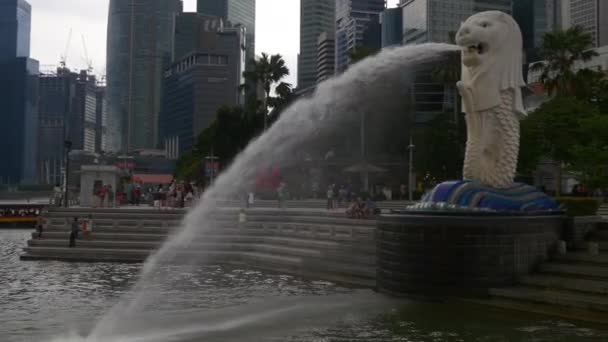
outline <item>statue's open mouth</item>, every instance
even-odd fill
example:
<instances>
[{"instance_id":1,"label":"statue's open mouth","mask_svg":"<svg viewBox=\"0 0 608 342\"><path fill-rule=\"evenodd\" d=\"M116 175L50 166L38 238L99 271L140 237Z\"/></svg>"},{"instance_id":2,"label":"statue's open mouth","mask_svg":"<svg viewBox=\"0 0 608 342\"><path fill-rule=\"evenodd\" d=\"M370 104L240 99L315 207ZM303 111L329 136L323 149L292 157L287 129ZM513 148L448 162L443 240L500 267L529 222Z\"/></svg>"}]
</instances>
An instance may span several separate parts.
<instances>
[{"instance_id":1,"label":"statue's open mouth","mask_svg":"<svg viewBox=\"0 0 608 342\"><path fill-rule=\"evenodd\" d=\"M467 49L469 53L473 53L475 52L480 55L485 53L487 50L487 45L483 43L477 43L479 44L469 45L468 44Z\"/></svg>"}]
</instances>

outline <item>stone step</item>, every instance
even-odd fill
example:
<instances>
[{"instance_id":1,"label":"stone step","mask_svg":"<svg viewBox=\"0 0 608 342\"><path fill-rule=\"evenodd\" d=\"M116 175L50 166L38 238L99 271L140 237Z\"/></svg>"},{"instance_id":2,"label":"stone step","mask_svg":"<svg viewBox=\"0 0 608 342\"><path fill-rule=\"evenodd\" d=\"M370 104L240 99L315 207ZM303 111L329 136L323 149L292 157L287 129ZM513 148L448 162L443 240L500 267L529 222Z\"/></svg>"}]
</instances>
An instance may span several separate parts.
<instances>
[{"instance_id":1,"label":"stone step","mask_svg":"<svg viewBox=\"0 0 608 342\"><path fill-rule=\"evenodd\" d=\"M513 300L526 302L577 308L580 309L608 313L608 296L590 294L559 290L550 290L527 287L520 286L521 287L490 289L490 295L496 297Z\"/></svg>"},{"instance_id":2,"label":"stone step","mask_svg":"<svg viewBox=\"0 0 608 342\"><path fill-rule=\"evenodd\" d=\"M351 235L351 231L334 231L333 235L331 231L315 232L304 230L298 230L254 229L225 228L227 229L214 229L204 233L214 235L225 235L248 236L274 236L298 238L311 239L327 241L362 243L365 242L374 242L374 237L373 233L365 234L359 234Z\"/></svg>"},{"instance_id":3,"label":"stone step","mask_svg":"<svg viewBox=\"0 0 608 342\"><path fill-rule=\"evenodd\" d=\"M328 249L326 248L320 249L310 245L310 241L302 241L297 247L284 245L275 243L270 243L264 239L255 243L246 242L242 243L229 242L213 237L208 238L202 237L192 241L185 250L207 251L246 252L257 252L275 255L294 256L312 259L327 259L339 262L354 263L367 266L371 265L375 265L375 254L354 253L345 248ZM134 250L139 249L154 250L158 248L162 245L163 241L143 241L131 240L121 241L117 240L107 241L96 239L92 240L80 239L76 241L76 246L83 249L129 249ZM28 241L28 246L33 247L66 247L68 239L45 239L43 240L32 240Z\"/></svg>"},{"instance_id":4,"label":"stone step","mask_svg":"<svg viewBox=\"0 0 608 342\"><path fill-rule=\"evenodd\" d=\"M594 233L596 238L599 240L608 240L608 229L604 228L603 229L599 229Z\"/></svg>"},{"instance_id":5,"label":"stone step","mask_svg":"<svg viewBox=\"0 0 608 342\"><path fill-rule=\"evenodd\" d=\"M598 243L599 250L601 251L608 252L608 241L605 241L594 239L589 241L589 242L593 242ZM579 243L575 245L575 250L582 251L587 250L588 246L587 242L582 242L584 243Z\"/></svg>"},{"instance_id":6,"label":"stone step","mask_svg":"<svg viewBox=\"0 0 608 342\"><path fill-rule=\"evenodd\" d=\"M73 248L63 247L37 247L26 247L23 249L24 253L20 257L25 260L42 259L76 261L114 261L118 262L129 261L144 261L150 253L150 250L114 249L94 249L78 247Z\"/></svg>"},{"instance_id":7,"label":"stone step","mask_svg":"<svg viewBox=\"0 0 608 342\"><path fill-rule=\"evenodd\" d=\"M135 249L154 250L160 247L163 241L107 241L95 240L77 239L75 243L78 248L85 249ZM32 247L67 247L70 239L67 238L63 239L55 239L33 240L29 240L28 245Z\"/></svg>"},{"instance_id":8,"label":"stone step","mask_svg":"<svg viewBox=\"0 0 608 342\"><path fill-rule=\"evenodd\" d=\"M334 241L287 237L275 236L265 237L264 236L263 241L271 244L289 246L308 246L323 250L340 251L344 251L344 250L355 253L368 254L375 254L376 249L375 245L365 244L347 244Z\"/></svg>"},{"instance_id":9,"label":"stone step","mask_svg":"<svg viewBox=\"0 0 608 342\"><path fill-rule=\"evenodd\" d=\"M99 240L108 241L163 241L167 238L167 234L146 234L136 233L132 234L126 233L105 233L96 231L93 235L93 239L99 241ZM42 237L43 240L48 239L66 239L69 237L69 233L63 230L61 231L44 231ZM38 240L38 233L34 232L32 235L32 239Z\"/></svg>"},{"instance_id":10,"label":"stone step","mask_svg":"<svg viewBox=\"0 0 608 342\"><path fill-rule=\"evenodd\" d=\"M167 235L175 229L167 228L146 228L124 227L94 227L94 234L102 233L107 234L148 234L163 235ZM42 233L64 233L69 234L71 228L59 227L49 227Z\"/></svg>"},{"instance_id":11,"label":"stone step","mask_svg":"<svg viewBox=\"0 0 608 342\"><path fill-rule=\"evenodd\" d=\"M487 306L504 310L509 310L517 312L532 313L547 316L551 316L574 321L582 321L603 324L608 324L608 314L597 311L590 311L578 308L545 304L518 300L514 300L503 298L493 298L491 299L464 299L463 302L468 303L473 303L478 305Z\"/></svg>"},{"instance_id":12,"label":"stone step","mask_svg":"<svg viewBox=\"0 0 608 342\"><path fill-rule=\"evenodd\" d=\"M518 281L523 285L547 289L565 290L602 295L608 295L608 280L606 281L593 280L554 276L538 274L523 277Z\"/></svg>"},{"instance_id":13,"label":"stone step","mask_svg":"<svg viewBox=\"0 0 608 342\"><path fill-rule=\"evenodd\" d=\"M256 244L254 245L250 245L256 252L265 253L275 255L284 255L295 256L304 258L309 257L315 258L319 258L322 256L322 252L318 250L310 248L301 248L285 246L276 245L268 244Z\"/></svg>"},{"instance_id":14,"label":"stone step","mask_svg":"<svg viewBox=\"0 0 608 342\"><path fill-rule=\"evenodd\" d=\"M601 266L608 266L608 253L605 253L597 255L592 255L586 252L580 251L582 252L569 252L564 255L559 255L554 258L561 263L583 263Z\"/></svg>"},{"instance_id":15,"label":"stone step","mask_svg":"<svg viewBox=\"0 0 608 342\"><path fill-rule=\"evenodd\" d=\"M584 277L590 279L603 279L608 280L608 267L597 266L593 265L581 264L583 265L575 264L567 264L552 262L550 263L544 263L539 266L539 272L547 274L561 275L573 277Z\"/></svg>"}]
</instances>

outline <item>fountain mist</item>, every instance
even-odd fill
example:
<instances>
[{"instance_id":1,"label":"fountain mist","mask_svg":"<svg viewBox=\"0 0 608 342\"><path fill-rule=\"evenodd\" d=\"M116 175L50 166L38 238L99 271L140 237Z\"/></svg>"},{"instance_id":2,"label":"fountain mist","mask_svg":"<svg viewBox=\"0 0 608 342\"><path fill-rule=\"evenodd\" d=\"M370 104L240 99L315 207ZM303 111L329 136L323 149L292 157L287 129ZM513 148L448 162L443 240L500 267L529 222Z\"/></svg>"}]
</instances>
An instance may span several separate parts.
<instances>
[{"instance_id":1,"label":"fountain mist","mask_svg":"<svg viewBox=\"0 0 608 342\"><path fill-rule=\"evenodd\" d=\"M166 281L160 268L173 263L186 264L205 263L204 251L195 251L193 247L198 237L215 224L213 218L219 200L245 191L252 183L259 168L267 166L284 167L293 162L292 154L324 137L330 137L338 126L358 122L360 113L378 113L403 111L409 100L409 87L415 71L438 61L449 51L458 50L456 46L441 44L424 44L420 45L388 49L355 65L342 75L319 85L313 97L299 100L284 112L280 118L268 131L253 142L238 156L230 167L216 181L213 187L207 190L198 205L185 218L182 225L145 264L140 279L133 289L134 295L119 302L99 323L90 336L90 340L102 341L131 324L127 318L145 311L158 298L157 285ZM286 314L294 314L292 309ZM240 316L235 312L235 319Z\"/></svg>"}]
</instances>

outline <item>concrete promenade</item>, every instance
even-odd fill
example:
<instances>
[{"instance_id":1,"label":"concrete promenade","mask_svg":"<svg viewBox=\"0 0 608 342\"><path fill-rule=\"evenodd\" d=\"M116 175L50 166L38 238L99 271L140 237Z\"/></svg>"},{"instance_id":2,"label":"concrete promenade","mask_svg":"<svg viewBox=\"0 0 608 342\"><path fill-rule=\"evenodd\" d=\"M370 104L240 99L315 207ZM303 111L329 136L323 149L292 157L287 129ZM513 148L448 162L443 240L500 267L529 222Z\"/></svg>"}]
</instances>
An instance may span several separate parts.
<instances>
[{"instance_id":1,"label":"concrete promenade","mask_svg":"<svg viewBox=\"0 0 608 342\"><path fill-rule=\"evenodd\" d=\"M196 236L186 249L179 252L196 257L204 257L211 262L246 265L262 269L323 279L354 286L375 287L375 220L355 220L346 218L343 210L331 211L311 208L287 209L265 208L247 209L247 223L238 225L238 208L222 208L206 226L210 228ZM51 208L45 216L50 224L40 240L34 232L22 256L26 260L41 260L141 262L161 245L168 235L178 229L185 210L158 210L151 208L130 208L121 209ZM84 218L91 213L94 223L93 240L79 239L76 243L76 248L68 248L69 224L73 217Z\"/></svg>"},{"instance_id":2,"label":"concrete promenade","mask_svg":"<svg viewBox=\"0 0 608 342\"><path fill-rule=\"evenodd\" d=\"M180 251L213 262L248 266L266 270L332 281L355 287L376 288L376 222L372 220L355 220L346 218L343 209L332 211L313 207L276 209L276 201L259 201L259 206L247 210L247 223L238 226L239 202L225 203L234 206L220 209L207 230L192 240L189 250ZM465 299L477 303L512 310L540 313L572 319L608 323L608 225L605 217L598 216L574 221L579 237L571 242L566 254L556 254L538 266L533 273L520 278L516 286L491 289L485 298ZM126 207L121 209L51 208L45 215L50 224L40 240L33 234L21 258L27 260L39 260L141 262L162 244L169 234L178 229L186 211L177 209L159 210L151 208ZM78 240L76 248L68 249L69 221L75 216L83 218L92 213L95 224L93 240ZM324 201L316 201L317 206L324 205Z\"/></svg>"}]
</instances>

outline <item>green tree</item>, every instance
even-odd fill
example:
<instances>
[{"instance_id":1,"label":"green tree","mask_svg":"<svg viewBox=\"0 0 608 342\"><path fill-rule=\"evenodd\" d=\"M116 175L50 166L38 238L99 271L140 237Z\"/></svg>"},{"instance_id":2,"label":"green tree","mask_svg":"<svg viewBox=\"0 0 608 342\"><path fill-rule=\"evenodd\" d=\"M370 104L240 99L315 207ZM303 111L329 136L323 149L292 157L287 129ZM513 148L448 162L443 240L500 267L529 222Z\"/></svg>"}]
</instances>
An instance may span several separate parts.
<instances>
[{"instance_id":1,"label":"green tree","mask_svg":"<svg viewBox=\"0 0 608 342\"><path fill-rule=\"evenodd\" d=\"M558 162L561 180L561 165L565 165L568 169L577 172L585 172L584 169L589 166L590 160L585 158L590 150L589 147L596 146L589 142L589 131L592 125L587 122L598 117L599 113L597 107L586 101L571 97L557 97L540 106L537 110L533 112L521 123L521 145L519 163L520 174L532 174L541 158L546 157Z\"/></svg>"},{"instance_id":2,"label":"green tree","mask_svg":"<svg viewBox=\"0 0 608 342\"><path fill-rule=\"evenodd\" d=\"M570 147L571 157L569 165L569 169L577 173L582 181L589 189L598 188L604 188L608 186L608 134L608 115L601 115L595 112L593 115L584 118L579 121L582 131L585 132L584 138L577 141Z\"/></svg>"},{"instance_id":3,"label":"green tree","mask_svg":"<svg viewBox=\"0 0 608 342\"><path fill-rule=\"evenodd\" d=\"M450 113L445 112L441 113L437 113L433 119L424 127L417 129L414 134L414 143L416 146L416 159L414 165L418 175L428 175L432 178L441 181L453 179L461 179L464 156L463 152L466 138L464 120L461 120L457 123L452 120Z\"/></svg>"},{"instance_id":4,"label":"green tree","mask_svg":"<svg viewBox=\"0 0 608 342\"><path fill-rule=\"evenodd\" d=\"M580 61L587 62L599 54L593 49L593 38L579 26L575 26L566 30L557 30L547 33L543 36L540 51L540 56L543 60L532 65L531 71L541 73L540 80L546 88L550 95L555 93L560 96L570 96L575 94L576 84L581 81L579 77L577 80L577 73L574 69L575 64Z\"/></svg>"},{"instance_id":5,"label":"green tree","mask_svg":"<svg viewBox=\"0 0 608 342\"><path fill-rule=\"evenodd\" d=\"M281 81L284 77L288 76L290 72L286 65L285 61L280 54L270 55L263 53L258 59L252 61L253 69L248 71L244 71L243 75L247 82L262 87L265 96L262 106L261 111L264 116L264 130L266 130L268 126L268 107L269 109L272 88L275 84Z\"/></svg>"}]
</instances>

